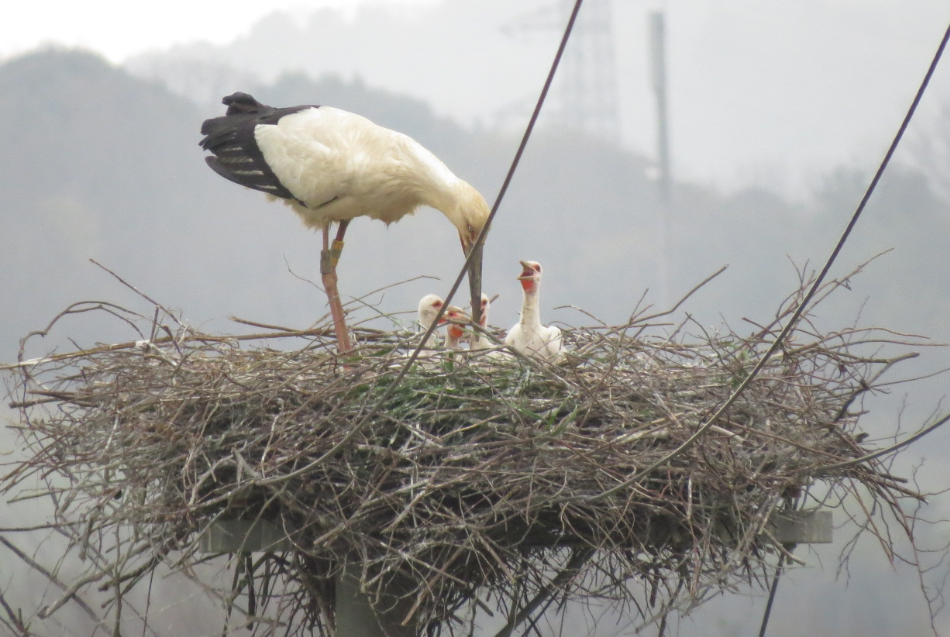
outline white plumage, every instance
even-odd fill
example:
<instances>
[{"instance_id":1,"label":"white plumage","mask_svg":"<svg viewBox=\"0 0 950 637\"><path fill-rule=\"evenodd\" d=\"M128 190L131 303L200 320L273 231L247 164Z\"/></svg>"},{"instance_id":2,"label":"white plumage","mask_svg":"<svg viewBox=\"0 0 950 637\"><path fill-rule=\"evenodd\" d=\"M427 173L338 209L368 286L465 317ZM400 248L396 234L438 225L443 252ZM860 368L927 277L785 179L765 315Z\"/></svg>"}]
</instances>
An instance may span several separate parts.
<instances>
[{"instance_id":1,"label":"white plumage","mask_svg":"<svg viewBox=\"0 0 950 637\"><path fill-rule=\"evenodd\" d=\"M438 158L410 137L377 125L361 116L330 107L310 105L276 108L262 104L246 93L236 93L222 99L228 107L226 115L203 122L201 147L214 155L205 158L209 166L224 178L281 199L298 213L307 226L323 230L324 250L321 266L338 335L348 344L342 308L336 290L335 268L347 224L355 217L365 216L391 223L425 205L441 211L457 229L464 253L469 254L488 219L490 209L482 196L469 184L455 176ZM473 302L481 296L481 248L472 257L469 278ZM329 226L334 222L341 224L332 252L329 248Z\"/></svg>"},{"instance_id":2,"label":"white plumage","mask_svg":"<svg viewBox=\"0 0 950 637\"><path fill-rule=\"evenodd\" d=\"M476 190L457 177L434 155L408 136L382 127L361 116L330 107L309 108L284 116L274 125L255 126L255 140L266 162L281 182L295 197L285 200L302 218L309 227L321 228L330 222L348 220L363 215L392 224L424 204L438 209L455 225L464 242L472 243L487 216L487 205Z\"/></svg>"},{"instance_id":3,"label":"white plumage","mask_svg":"<svg viewBox=\"0 0 950 637\"><path fill-rule=\"evenodd\" d=\"M523 269L518 279L522 285L524 297L520 320L509 331L504 343L524 355L545 359L554 359L561 354L562 349L561 330L554 326L545 326L541 324L539 305L539 291L542 274L541 264L533 261L520 261Z\"/></svg>"}]
</instances>

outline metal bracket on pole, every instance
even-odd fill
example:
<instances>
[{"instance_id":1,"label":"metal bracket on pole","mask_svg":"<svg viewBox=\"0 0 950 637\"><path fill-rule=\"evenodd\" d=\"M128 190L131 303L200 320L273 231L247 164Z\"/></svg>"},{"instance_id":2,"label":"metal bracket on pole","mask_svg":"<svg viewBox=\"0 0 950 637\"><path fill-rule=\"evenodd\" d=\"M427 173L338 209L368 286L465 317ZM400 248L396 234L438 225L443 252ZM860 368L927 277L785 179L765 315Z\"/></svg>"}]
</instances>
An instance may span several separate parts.
<instances>
[{"instance_id":1,"label":"metal bracket on pole","mask_svg":"<svg viewBox=\"0 0 950 637\"><path fill-rule=\"evenodd\" d=\"M292 550L293 542L284 529L273 523L263 519L249 520L231 520L217 520L207 526L199 539L199 552L206 553L267 552L279 552Z\"/></svg>"},{"instance_id":2,"label":"metal bracket on pole","mask_svg":"<svg viewBox=\"0 0 950 637\"><path fill-rule=\"evenodd\" d=\"M810 544L833 543L833 526L832 511L814 510L797 511L774 516L769 525L769 530L774 538L782 544Z\"/></svg>"},{"instance_id":3,"label":"metal bracket on pole","mask_svg":"<svg viewBox=\"0 0 950 637\"><path fill-rule=\"evenodd\" d=\"M206 528L199 541L199 550L204 553L250 552L266 551L273 552L292 550L294 543L284 530L274 523L261 519L255 520L216 520ZM813 509L777 514L769 521L768 530L777 541L783 544L808 544L831 543L833 539L833 520L831 511Z\"/></svg>"},{"instance_id":4,"label":"metal bracket on pole","mask_svg":"<svg viewBox=\"0 0 950 637\"><path fill-rule=\"evenodd\" d=\"M384 611L372 606L367 595L359 591L360 569L349 566L336 580L336 637L417 637L417 626L412 622L406 625L401 624L411 605L411 600L402 598L403 590L393 584L389 585L390 593L379 600L381 605L388 607Z\"/></svg>"}]
</instances>

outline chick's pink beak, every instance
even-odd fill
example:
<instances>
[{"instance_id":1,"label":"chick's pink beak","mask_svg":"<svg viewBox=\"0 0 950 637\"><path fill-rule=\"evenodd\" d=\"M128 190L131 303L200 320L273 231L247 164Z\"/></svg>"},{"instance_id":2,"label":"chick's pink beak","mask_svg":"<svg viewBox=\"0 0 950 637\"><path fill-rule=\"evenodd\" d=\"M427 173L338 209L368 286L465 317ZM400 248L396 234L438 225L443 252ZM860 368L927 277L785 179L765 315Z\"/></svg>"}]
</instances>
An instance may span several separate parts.
<instances>
[{"instance_id":1,"label":"chick's pink beak","mask_svg":"<svg viewBox=\"0 0 950 637\"><path fill-rule=\"evenodd\" d=\"M535 276L535 272L531 266L527 262L523 261L518 261L522 265L523 271L517 278L519 280L531 279Z\"/></svg>"}]
</instances>

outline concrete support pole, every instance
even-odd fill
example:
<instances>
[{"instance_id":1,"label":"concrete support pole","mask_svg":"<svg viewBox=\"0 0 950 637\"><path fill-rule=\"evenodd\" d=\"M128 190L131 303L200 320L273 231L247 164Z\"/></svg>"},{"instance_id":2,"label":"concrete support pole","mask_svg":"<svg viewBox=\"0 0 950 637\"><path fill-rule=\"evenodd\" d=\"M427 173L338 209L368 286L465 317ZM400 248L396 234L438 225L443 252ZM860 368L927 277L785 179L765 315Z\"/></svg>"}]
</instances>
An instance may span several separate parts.
<instances>
[{"instance_id":1,"label":"concrete support pole","mask_svg":"<svg viewBox=\"0 0 950 637\"><path fill-rule=\"evenodd\" d=\"M408 600L399 600L407 588L396 585L391 586L390 593L384 597L382 605L387 609L378 612L371 606L369 597L359 591L360 569L350 566L336 581L336 637L417 637L417 626L412 622L408 625L401 624L411 605Z\"/></svg>"},{"instance_id":2,"label":"concrete support pole","mask_svg":"<svg viewBox=\"0 0 950 637\"><path fill-rule=\"evenodd\" d=\"M668 124L665 19L663 11L652 11L649 16L649 33L652 85L656 102L657 130L657 141L656 164L660 206L657 239L658 261L658 283L661 308L666 309L669 302L669 282L670 276L669 243L671 204L671 174Z\"/></svg>"}]
</instances>

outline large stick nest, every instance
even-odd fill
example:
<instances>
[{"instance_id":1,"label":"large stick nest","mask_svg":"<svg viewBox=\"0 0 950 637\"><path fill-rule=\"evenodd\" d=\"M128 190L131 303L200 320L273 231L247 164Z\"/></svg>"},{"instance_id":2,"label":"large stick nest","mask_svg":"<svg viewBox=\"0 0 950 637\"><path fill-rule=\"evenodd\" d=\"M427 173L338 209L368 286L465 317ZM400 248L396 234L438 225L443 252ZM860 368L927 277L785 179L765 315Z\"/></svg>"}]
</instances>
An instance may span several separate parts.
<instances>
[{"instance_id":1,"label":"large stick nest","mask_svg":"<svg viewBox=\"0 0 950 637\"><path fill-rule=\"evenodd\" d=\"M773 323L744 336L728 329L687 337L689 326L657 328L658 318L641 312L625 326L567 329L571 351L560 364L430 350L391 388L419 336L357 329L357 351L340 357L325 330L234 337L206 335L172 320L171 314L149 320L112 305L76 305L57 319L91 310L116 316L141 332L139 340L52 355L13 366L11 393L22 414L18 426L29 455L0 484L9 493L41 476L56 506L56 521L89 560L87 579L120 597L162 563L189 574L199 561L198 540L211 521L234 518L271 520L291 534L295 549L281 554L264 553L239 563L256 571L248 613L277 620L257 624L258 631L332 629L334 578L345 569L359 574L363 589L382 607L399 591L402 620L432 629L471 617L476 605L529 613L551 598L605 599L631 607L646 621L743 582L758 586L784 548L769 533L771 517L820 496L829 507L851 493L898 512L902 498L914 496L874 458L858 427L860 399L899 357L881 358L882 343L911 344L884 330L851 328L824 334L805 320L732 406L690 446L679 448L721 406L750 371L801 294L784 303Z\"/></svg>"}]
</instances>

